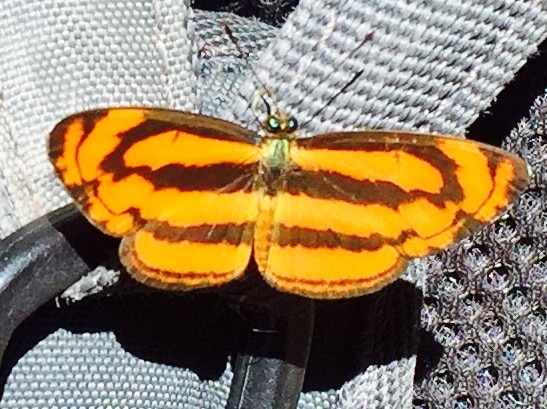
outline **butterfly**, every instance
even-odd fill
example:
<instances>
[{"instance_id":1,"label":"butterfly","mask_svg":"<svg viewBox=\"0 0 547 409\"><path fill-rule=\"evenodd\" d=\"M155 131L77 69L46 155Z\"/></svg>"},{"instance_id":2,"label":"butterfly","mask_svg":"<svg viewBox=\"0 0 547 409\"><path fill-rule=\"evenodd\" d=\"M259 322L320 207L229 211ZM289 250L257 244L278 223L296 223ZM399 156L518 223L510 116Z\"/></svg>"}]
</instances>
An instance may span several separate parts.
<instances>
[{"instance_id":1,"label":"butterfly","mask_svg":"<svg viewBox=\"0 0 547 409\"><path fill-rule=\"evenodd\" d=\"M59 122L49 136L49 155L57 174L84 215L104 233L122 238L119 253L123 265L137 281L163 289L186 290L218 286L242 277L253 255L262 277L276 289L313 298L332 299L356 296L378 290L402 275L409 260L438 252L498 217L528 184L526 162L504 150L470 140L426 134L380 130L326 133L307 138L298 138L299 125L294 117L278 112L270 113L263 125L266 137L258 138L255 132L221 119L180 111L150 108L107 108L78 113Z\"/></svg>"}]
</instances>

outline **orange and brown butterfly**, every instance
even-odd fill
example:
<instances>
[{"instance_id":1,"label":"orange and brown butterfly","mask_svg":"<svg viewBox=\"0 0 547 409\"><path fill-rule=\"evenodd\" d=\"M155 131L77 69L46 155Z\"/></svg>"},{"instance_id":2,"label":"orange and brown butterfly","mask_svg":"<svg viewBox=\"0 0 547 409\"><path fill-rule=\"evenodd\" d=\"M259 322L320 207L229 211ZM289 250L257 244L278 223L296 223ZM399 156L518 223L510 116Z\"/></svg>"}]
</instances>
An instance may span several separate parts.
<instances>
[{"instance_id":1,"label":"orange and brown butterfly","mask_svg":"<svg viewBox=\"0 0 547 409\"><path fill-rule=\"evenodd\" d=\"M425 256L443 249L500 215L526 186L528 177L525 162L501 149L465 139L394 131L366 131L327 133L308 138L298 138L298 124L294 118L280 113L271 114L264 123L265 138L232 122L202 115L170 110L141 108L111 108L86 111L66 118L53 129L49 142L49 155L58 175L86 217L105 233L122 238L119 253L123 264L134 278L153 287L186 290L220 285L242 277L253 254L260 272L268 283L279 290L315 298L331 299L354 296L378 290L401 275L410 259Z\"/></svg>"}]
</instances>

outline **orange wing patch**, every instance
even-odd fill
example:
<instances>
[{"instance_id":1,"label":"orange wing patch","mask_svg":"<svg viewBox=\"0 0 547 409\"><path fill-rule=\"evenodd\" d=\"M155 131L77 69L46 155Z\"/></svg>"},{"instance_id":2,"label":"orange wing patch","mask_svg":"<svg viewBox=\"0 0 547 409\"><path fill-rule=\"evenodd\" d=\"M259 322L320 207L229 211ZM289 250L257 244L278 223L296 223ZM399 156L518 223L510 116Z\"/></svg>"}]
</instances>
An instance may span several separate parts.
<instances>
[{"instance_id":1,"label":"orange wing patch","mask_svg":"<svg viewBox=\"0 0 547 409\"><path fill-rule=\"evenodd\" d=\"M242 275L250 260L253 225L249 223L238 225L202 225L184 228L175 228L164 223L152 222L143 229L134 234L123 239L120 248L120 254L122 261L129 271L137 280L159 288L172 289L189 289L222 285L237 278Z\"/></svg>"},{"instance_id":2,"label":"orange wing patch","mask_svg":"<svg viewBox=\"0 0 547 409\"><path fill-rule=\"evenodd\" d=\"M123 238L120 248L121 261L135 278L150 285L165 288L188 289L222 284L240 276L251 258L253 226L258 212L258 194L253 189L260 151L252 141L253 134L241 127L221 120L187 113L153 109L124 108L89 111L69 117L56 126L50 137L50 156L60 178L87 217L105 233Z\"/></svg>"},{"instance_id":3,"label":"orange wing patch","mask_svg":"<svg viewBox=\"0 0 547 409\"><path fill-rule=\"evenodd\" d=\"M280 289L316 298L339 298L375 291L398 277L404 270L409 259L425 256L448 247L481 225L489 222L510 204L527 183L527 173L524 161L499 149L463 139L405 133L373 131L327 134L293 142L289 152L295 168L287 177L286 190L278 195L271 220L273 234L268 255L262 258L260 265L268 282Z\"/></svg>"},{"instance_id":4,"label":"orange wing patch","mask_svg":"<svg viewBox=\"0 0 547 409\"><path fill-rule=\"evenodd\" d=\"M267 137L259 143L255 134L232 123L201 115L158 109L121 108L90 111L69 117L56 126L50 137L50 156L59 176L86 216L107 234L122 237L119 256L127 269L137 280L156 287L181 290L220 285L242 276L253 251L260 272L269 283L280 290L315 298L342 298L376 291L401 275L409 260L442 250L498 216L526 186L528 176L524 161L502 150L468 140L430 135L380 131L333 133L297 140L292 134L297 129L296 120L285 115L271 116L265 124Z\"/></svg>"}]
</instances>

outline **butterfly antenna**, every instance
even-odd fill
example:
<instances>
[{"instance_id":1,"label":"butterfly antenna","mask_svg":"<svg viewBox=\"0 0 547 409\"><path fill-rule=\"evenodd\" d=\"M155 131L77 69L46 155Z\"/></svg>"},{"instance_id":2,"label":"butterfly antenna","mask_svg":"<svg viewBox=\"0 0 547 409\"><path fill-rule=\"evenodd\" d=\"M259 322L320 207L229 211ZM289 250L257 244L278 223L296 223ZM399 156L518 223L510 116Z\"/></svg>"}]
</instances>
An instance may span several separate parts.
<instances>
[{"instance_id":1,"label":"butterfly antenna","mask_svg":"<svg viewBox=\"0 0 547 409\"><path fill-rule=\"evenodd\" d=\"M260 97L265 105L266 107L267 112L268 116L271 116L272 114L271 106L269 105L267 101L262 94Z\"/></svg>"},{"instance_id":2,"label":"butterfly antenna","mask_svg":"<svg viewBox=\"0 0 547 409\"><path fill-rule=\"evenodd\" d=\"M227 22L222 22L221 24L224 29L226 34L237 50L241 58L243 58L246 64L253 75L255 79L263 90L263 94L270 95L266 86L260 79L253 67L249 62L247 57L247 53L244 52L235 36L234 36L233 32ZM271 115L271 107L266 101L262 94L260 97L266 106L268 115ZM238 92L238 95L244 99L247 99L243 95ZM255 114L255 117L260 125L261 122Z\"/></svg>"},{"instance_id":3,"label":"butterfly antenna","mask_svg":"<svg viewBox=\"0 0 547 409\"><path fill-rule=\"evenodd\" d=\"M356 73L353 76L348 83L347 83L335 94L330 98L329 98L325 104L311 115L310 119L301 125L302 129L306 125L315 117L325 109L337 98L341 95L363 74L364 70L361 70ZM373 36L373 32L369 32L364 38L358 45L343 58L339 64L334 67L331 71L331 73L338 71L340 67L360 49L363 45L372 40ZM297 105L302 104L303 99L298 102Z\"/></svg>"},{"instance_id":4,"label":"butterfly antenna","mask_svg":"<svg viewBox=\"0 0 547 409\"><path fill-rule=\"evenodd\" d=\"M344 85L339 91L330 98L327 101L321 108L314 112L310 119L303 124L302 123L301 127L305 127L310 121L330 105L335 99L341 95L362 75L364 71L362 70L356 73L349 82Z\"/></svg>"}]
</instances>

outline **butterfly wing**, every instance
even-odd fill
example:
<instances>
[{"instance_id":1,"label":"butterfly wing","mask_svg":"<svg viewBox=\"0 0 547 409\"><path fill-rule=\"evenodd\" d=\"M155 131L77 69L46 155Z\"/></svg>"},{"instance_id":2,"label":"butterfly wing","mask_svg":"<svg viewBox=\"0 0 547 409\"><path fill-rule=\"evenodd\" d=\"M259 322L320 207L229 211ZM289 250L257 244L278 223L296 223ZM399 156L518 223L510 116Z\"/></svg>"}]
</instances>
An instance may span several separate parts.
<instances>
[{"instance_id":1,"label":"butterfly wing","mask_svg":"<svg viewBox=\"0 0 547 409\"><path fill-rule=\"evenodd\" d=\"M374 291L394 280L403 272L409 259L421 257L446 248L481 225L488 223L498 216L527 185L526 164L520 159L500 149L464 139L406 133L372 131L324 134L312 138L295 140L290 151L294 170L287 176L286 189L276 196L269 255L260 267L266 279L275 286L283 290L317 298L337 298L357 295Z\"/></svg>"},{"instance_id":2,"label":"butterfly wing","mask_svg":"<svg viewBox=\"0 0 547 409\"><path fill-rule=\"evenodd\" d=\"M252 188L259 160L259 149L253 141L253 133L237 125L219 119L183 112L159 109L129 108L89 110L66 118L53 129L49 142L49 155L58 175L82 211L90 221L107 234L123 238L120 248L121 261L135 278L150 285L163 288L183 289L219 285L240 276L246 267L251 254L253 224L258 212L257 195Z\"/></svg>"}]
</instances>

